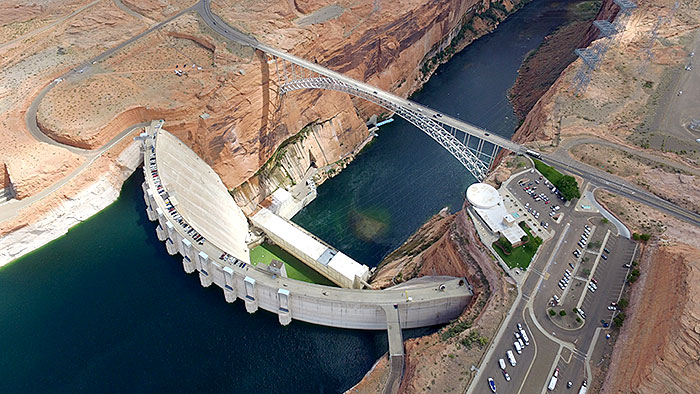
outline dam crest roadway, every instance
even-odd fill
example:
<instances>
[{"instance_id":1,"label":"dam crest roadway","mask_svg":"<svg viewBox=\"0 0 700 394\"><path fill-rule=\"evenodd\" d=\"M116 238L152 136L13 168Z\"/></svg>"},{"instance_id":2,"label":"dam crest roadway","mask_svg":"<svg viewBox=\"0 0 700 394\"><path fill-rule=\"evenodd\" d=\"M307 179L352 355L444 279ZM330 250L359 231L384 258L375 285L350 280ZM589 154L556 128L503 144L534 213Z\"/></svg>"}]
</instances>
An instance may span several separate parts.
<instances>
[{"instance_id":1,"label":"dam crest roadway","mask_svg":"<svg viewBox=\"0 0 700 394\"><path fill-rule=\"evenodd\" d=\"M226 302L233 303L239 298L243 300L247 311L252 314L261 308L276 314L281 324L286 325L294 319L316 324L342 328L376 330L386 329L388 333L391 368L392 372L386 387L390 392L397 388L403 369L404 350L401 330L447 323L459 316L471 300L472 293L466 279L441 276L417 278L384 290L372 290L357 288L338 288L294 280L263 265L255 266L250 263L248 244L257 229L251 229L243 214L216 173L194 152L170 133L162 129L163 121L153 121L140 137L144 161L143 169L145 180L142 186L148 219L158 223L156 230L158 239L165 242L168 253L172 255L181 254L184 272L197 273L202 287L208 287L214 284L222 289ZM341 263L352 268L360 264L342 259ZM348 286L357 286L364 281L356 277ZM290 248L289 252L295 254L295 249ZM348 272L341 267L338 272Z\"/></svg>"}]
</instances>

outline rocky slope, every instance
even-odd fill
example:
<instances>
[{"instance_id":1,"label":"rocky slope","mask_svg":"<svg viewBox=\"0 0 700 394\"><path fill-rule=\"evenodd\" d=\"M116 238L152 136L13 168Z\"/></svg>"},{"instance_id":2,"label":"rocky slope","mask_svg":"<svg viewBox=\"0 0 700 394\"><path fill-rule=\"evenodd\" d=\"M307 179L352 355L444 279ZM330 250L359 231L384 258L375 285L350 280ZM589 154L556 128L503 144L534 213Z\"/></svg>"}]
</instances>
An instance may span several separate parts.
<instances>
[{"instance_id":1,"label":"rocky slope","mask_svg":"<svg viewBox=\"0 0 700 394\"><path fill-rule=\"evenodd\" d=\"M280 64L271 63L260 54L222 40L199 21L195 15L184 15L164 28L162 33L151 35L95 66L83 76L63 82L45 98L39 109L38 119L43 130L57 140L91 149L102 145L131 122L163 117L168 121L167 127L190 146L215 168L242 206L253 206L278 186L295 184L314 171L317 184L346 164L369 136L364 122L372 115L382 115L383 109L341 93L318 91L299 91L290 93L280 100L276 94ZM212 4L213 10L234 26L266 43L404 96L418 88L436 66L473 39L489 31L522 2L507 0L490 2L471 0L423 2L416 0L404 0L398 6L366 1L358 2L342 1L330 8L316 1L290 2L268 1L217 1ZM162 1L148 3L142 12L162 12ZM186 76L178 77L171 70L188 65ZM193 62L204 69L191 69ZM176 1L171 7L183 7ZM304 129L303 138L296 137Z\"/></svg>"},{"instance_id":2,"label":"rocky slope","mask_svg":"<svg viewBox=\"0 0 700 394\"><path fill-rule=\"evenodd\" d=\"M577 58L573 49L587 47L594 39L598 37L599 31L593 24L593 20L607 20L612 21L617 14L618 8L612 0L603 1L586 1L572 4L567 12L574 14L575 21L558 29L544 39L543 43L525 59L519 70L517 79L511 90L511 99L516 115L523 120L539 99L559 77L563 70Z\"/></svg>"},{"instance_id":3,"label":"rocky slope","mask_svg":"<svg viewBox=\"0 0 700 394\"><path fill-rule=\"evenodd\" d=\"M672 138L664 128L649 131L658 111L665 110L673 81L687 56L688 48L700 24L700 2L691 0L679 2L680 8L673 13L674 1L637 1L640 7L629 19L626 30L609 50L595 72L585 93L575 96L571 82L582 61L578 60L567 67L551 88L539 99L516 134L517 139L542 149L559 152L627 179L652 192L692 209L697 209L698 158L693 151L686 152L687 147L670 145ZM630 309L616 345L603 387L602 393L687 393L696 392L700 349L700 305L697 301L700 290L697 279L700 260L700 230L650 208L605 192L596 192L597 198L635 232L655 234L656 241L646 247L640 268L643 277L633 285ZM650 49L654 56L650 61L640 54L648 47L653 26L657 26L659 41L653 40ZM660 134L667 139L655 145L653 135Z\"/></svg>"},{"instance_id":4,"label":"rocky slope","mask_svg":"<svg viewBox=\"0 0 700 394\"><path fill-rule=\"evenodd\" d=\"M382 287L425 275L444 275L465 276L473 288L474 296L470 304L456 321L434 334L405 341L406 363L401 389L401 393L433 392L462 393L470 381L469 366L478 364L488 342L493 335L516 295L515 287L507 282L502 272L481 242L464 207L459 213L451 214L444 211L429 220L395 252L388 256L380 265L372 280L372 286ZM347 392L354 393L371 393L382 392L383 380L377 377L386 373L388 366L384 360L380 360L373 370L356 386ZM453 371L462 371L457 376Z\"/></svg>"},{"instance_id":5,"label":"rocky slope","mask_svg":"<svg viewBox=\"0 0 700 394\"><path fill-rule=\"evenodd\" d=\"M626 320L618 341L622 345L615 353L602 393L695 393L697 389L697 378L700 374L700 286L696 286L700 278L700 250L683 244L662 245L653 244L649 246L641 263L642 278L635 286L631 301L633 308L630 312L631 318Z\"/></svg>"}]
</instances>

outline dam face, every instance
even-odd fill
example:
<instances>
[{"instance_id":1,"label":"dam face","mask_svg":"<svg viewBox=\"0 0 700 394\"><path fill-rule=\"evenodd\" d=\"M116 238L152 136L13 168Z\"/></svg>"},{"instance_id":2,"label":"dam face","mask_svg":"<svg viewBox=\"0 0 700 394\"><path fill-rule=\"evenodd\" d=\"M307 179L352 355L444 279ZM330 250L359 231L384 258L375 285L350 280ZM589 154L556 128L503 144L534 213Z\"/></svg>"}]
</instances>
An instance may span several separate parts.
<instances>
[{"instance_id":1,"label":"dam face","mask_svg":"<svg viewBox=\"0 0 700 394\"><path fill-rule=\"evenodd\" d=\"M239 213L225 212L226 208L241 211L229 196L231 205L221 201L222 192L208 189L225 188L222 183L207 179L216 174L196 154L166 131L161 129L162 122L153 122L143 137L145 181L142 185L148 218L158 223L156 233L171 255L180 254L184 271L190 273L197 272L202 286L208 287L214 284L222 289L226 302L232 302L242 298L248 312L252 313L261 308L276 314L281 324L286 325L294 319L327 326L356 329L385 329L392 325L400 329L421 327L447 323L460 315L472 296L465 278L441 277L430 277L407 283L396 289L370 290L336 288L303 282L279 276L253 266L249 263L245 239L248 230L247 223L240 220ZM196 169L206 174L175 174ZM223 224L246 227L220 229ZM196 204L185 202L193 199L197 195ZM225 223L222 217L229 217Z\"/></svg>"}]
</instances>

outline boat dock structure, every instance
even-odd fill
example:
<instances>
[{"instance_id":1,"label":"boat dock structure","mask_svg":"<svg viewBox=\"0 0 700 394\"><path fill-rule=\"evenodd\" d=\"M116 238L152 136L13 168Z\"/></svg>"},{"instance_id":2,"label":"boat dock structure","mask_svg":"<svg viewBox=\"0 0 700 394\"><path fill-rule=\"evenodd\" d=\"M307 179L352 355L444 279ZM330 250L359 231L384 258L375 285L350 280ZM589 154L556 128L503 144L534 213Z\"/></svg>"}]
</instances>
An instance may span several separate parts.
<instances>
[{"instance_id":1,"label":"boat dock structure","mask_svg":"<svg viewBox=\"0 0 700 394\"><path fill-rule=\"evenodd\" d=\"M277 315L282 326L294 320L341 328L389 331L390 358L403 359L403 344L401 330L447 323L459 316L470 301L472 293L465 278L439 276L418 278L387 289L377 290L358 288L367 278L367 268L317 239L307 231L264 210L258 211L257 217L247 218L236 204L218 175L193 151L172 134L162 129L163 121L154 121L139 138L142 142L145 180L142 185L148 218L157 223L156 232L159 240L165 242L168 254L181 255L184 272L198 274L202 286L208 287L214 284L222 289L226 302L232 303L239 299L243 300L247 311L252 314L261 308ZM272 238L278 241L293 254L295 248L305 252L314 269L333 268L338 275L334 282L342 287L326 286L288 278L270 269L251 265L248 245L253 231L272 231L293 226L294 236L283 239L272 234ZM302 245L291 245L296 241L306 243Z\"/></svg>"}]
</instances>

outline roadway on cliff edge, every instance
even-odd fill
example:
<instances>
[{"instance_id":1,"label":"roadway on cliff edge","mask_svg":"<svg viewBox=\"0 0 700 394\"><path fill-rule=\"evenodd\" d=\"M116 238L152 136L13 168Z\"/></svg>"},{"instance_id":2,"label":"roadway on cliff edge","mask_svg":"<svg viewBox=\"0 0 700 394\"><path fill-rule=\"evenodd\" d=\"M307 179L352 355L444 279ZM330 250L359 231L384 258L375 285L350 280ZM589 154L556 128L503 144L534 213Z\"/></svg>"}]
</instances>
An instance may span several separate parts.
<instances>
[{"instance_id":1,"label":"roadway on cliff edge","mask_svg":"<svg viewBox=\"0 0 700 394\"><path fill-rule=\"evenodd\" d=\"M116 46L111 48L95 57L73 68L44 87L31 103L25 115L25 121L30 135L38 141L43 142L66 149L74 153L84 156L92 156L100 154L126 134L133 130L134 126L130 126L98 150L85 149L62 143L51 138L41 131L38 125L37 118L37 111L40 103L47 93L64 79L78 76L90 68L93 63L103 60L130 44L186 13L191 11L197 9L201 2L198 3L186 9L185 9L165 20L156 24L143 32L130 38Z\"/></svg>"},{"instance_id":2,"label":"roadway on cliff edge","mask_svg":"<svg viewBox=\"0 0 700 394\"><path fill-rule=\"evenodd\" d=\"M542 155L542 161L561 170L580 176L594 185L598 187L649 206L669 215L673 216L696 226L700 226L700 215L692 211L679 206L657 196L647 191L642 190L628 183L616 176L594 168L583 163L572 159L554 157L553 155Z\"/></svg>"},{"instance_id":3,"label":"roadway on cliff edge","mask_svg":"<svg viewBox=\"0 0 700 394\"><path fill-rule=\"evenodd\" d=\"M320 66L267 46L253 38L231 27L211 11L209 4L210 0L203 0L195 6L201 17L214 31L227 38L270 54L287 60L318 73L337 79L412 111L416 110L430 117L435 117L440 114L440 122L463 131L467 131L474 136L493 143L517 153L522 153L525 149L520 145L498 136L493 135L481 129L433 110L379 89L339 74ZM626 183L622 180L613 178L610 174L603 173L581 163L567 162L549 155L543 155L543 161L558 168L567 170L586 179L595 185L608 190L613 191L633 200L643 203L695 225L700 226L700 215Z\"/></svg>"}]
</instances>

